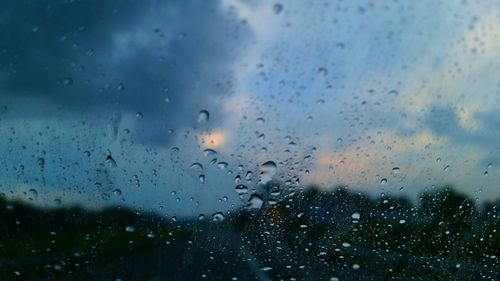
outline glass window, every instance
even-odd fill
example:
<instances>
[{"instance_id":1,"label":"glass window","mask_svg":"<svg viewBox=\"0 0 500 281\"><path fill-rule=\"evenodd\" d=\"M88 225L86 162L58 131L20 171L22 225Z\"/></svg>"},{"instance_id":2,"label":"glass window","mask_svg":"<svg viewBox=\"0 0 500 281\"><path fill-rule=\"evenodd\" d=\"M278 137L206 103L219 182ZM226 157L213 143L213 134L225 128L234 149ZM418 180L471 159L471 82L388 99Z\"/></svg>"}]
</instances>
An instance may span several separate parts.
<instances>
[{"instance_id":1,"label":"glass window","mask_svg":"<svg viewBox=\"0 0 500 281\"><path fill-rule=\"evenodd\" d=\"M0 2L0 265L0 280L470 280L499 280L500 136L500 4L485 0L439 1L300 0L280 1L252 0L140 0L5 0Z\"/></svg>"}]
</instances>

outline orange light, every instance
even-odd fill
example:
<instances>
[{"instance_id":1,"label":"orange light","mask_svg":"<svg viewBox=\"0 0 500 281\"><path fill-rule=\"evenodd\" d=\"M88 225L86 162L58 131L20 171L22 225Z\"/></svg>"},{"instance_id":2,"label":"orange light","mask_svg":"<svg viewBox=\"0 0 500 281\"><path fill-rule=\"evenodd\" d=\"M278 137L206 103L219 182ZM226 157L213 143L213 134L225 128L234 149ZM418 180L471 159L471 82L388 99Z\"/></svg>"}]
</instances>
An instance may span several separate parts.
<instances>
[{"instance_id":1,"label":"orange light","mask_svg":"<svg viewBox=\"0 0 500 281\"><path fill-rule=\"evenodd\" d=\"M217 131L218 132L206 133L202 134L200 139L201 143L202 146L206 148L217 148L223 145L227 140L227 134L223 132Z\"/></svg>"}]
</instances>

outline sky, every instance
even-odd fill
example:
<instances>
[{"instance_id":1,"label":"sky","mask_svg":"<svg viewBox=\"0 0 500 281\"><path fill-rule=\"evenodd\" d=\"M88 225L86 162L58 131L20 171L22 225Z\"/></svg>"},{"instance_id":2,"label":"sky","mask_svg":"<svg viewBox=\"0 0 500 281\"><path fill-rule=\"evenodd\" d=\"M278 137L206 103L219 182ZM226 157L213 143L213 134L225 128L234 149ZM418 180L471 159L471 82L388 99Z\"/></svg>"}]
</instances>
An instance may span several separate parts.
<instances>
[{"instance_id":1,"label":"sky","mask_svg":"<svg viewBox=\"0 0 500 281\"><path fill-rule=\"evenodd\" d=\"M0 147L0 193L7 197L25 200L42 206L81 205L90 208L119 204L164 212L168 216L208 214L244 206L252 192L263 192L260 184L273 178L289 190L315 185L326 190L342 185L374 195L384 193L417 198L420 192L449 184L480 202L499 198L500 152L500 80L496 74L500 71L500 4L490 1L316 1L198 0L158 1L46 0L42 1L6 1L0 15ZM234 189L237 184L245 184L251 191L240 198ZM261 165L269 161L277 167Z\"/></svg>"}]
</instances>

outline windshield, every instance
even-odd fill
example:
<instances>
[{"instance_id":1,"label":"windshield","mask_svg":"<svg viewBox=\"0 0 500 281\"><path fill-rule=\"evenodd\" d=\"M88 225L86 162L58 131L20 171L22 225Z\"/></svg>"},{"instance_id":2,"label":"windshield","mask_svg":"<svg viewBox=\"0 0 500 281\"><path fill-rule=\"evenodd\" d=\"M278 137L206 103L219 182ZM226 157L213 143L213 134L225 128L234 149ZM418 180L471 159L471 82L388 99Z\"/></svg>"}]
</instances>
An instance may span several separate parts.
<instances>
[{"instance_id":1,"label":"windshield","mask_svg":"<svg viewBox=\"0 0 500 281\"><path fill-rule=\"evenodd\" d=\"M492 280L498 279L500 246L499 222L500 108L500 5L489 1L345 1L185 0L155 1L69 0L13 1L0 1L0 276L1 280L462 280L473 278Z\"/></svg>"}]
</instances>

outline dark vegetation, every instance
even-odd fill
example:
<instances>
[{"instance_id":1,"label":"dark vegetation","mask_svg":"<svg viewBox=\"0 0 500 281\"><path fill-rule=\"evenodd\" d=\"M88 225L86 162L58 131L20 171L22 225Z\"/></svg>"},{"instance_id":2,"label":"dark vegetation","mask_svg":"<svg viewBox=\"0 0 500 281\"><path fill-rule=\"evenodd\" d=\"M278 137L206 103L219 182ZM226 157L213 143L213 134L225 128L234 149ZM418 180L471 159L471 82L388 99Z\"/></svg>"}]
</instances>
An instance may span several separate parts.
<instances>
[{"instance_id":1,"label":"dark vegetation","mask_svg":"<svg viewBox=\"0 0 500 281\"><path fill-rule=\"evenodd\" d=\"M98 212L74 208L48 210L31 207L22 203L0 199L0 280L232 280L323 280L337 279L342 280L499 280L500 230L500 200L477 206L473 200L446 188L423 194L416 206L404 198L381 197L373 199L363 194L339 188L332 192L322 192L312 188L285 197L271 205L267 201L259 211L240 210L227 215L222 222L212 222L211 218L173 221L156 215L117 207Z\"/></svg>"}]
</instances>

